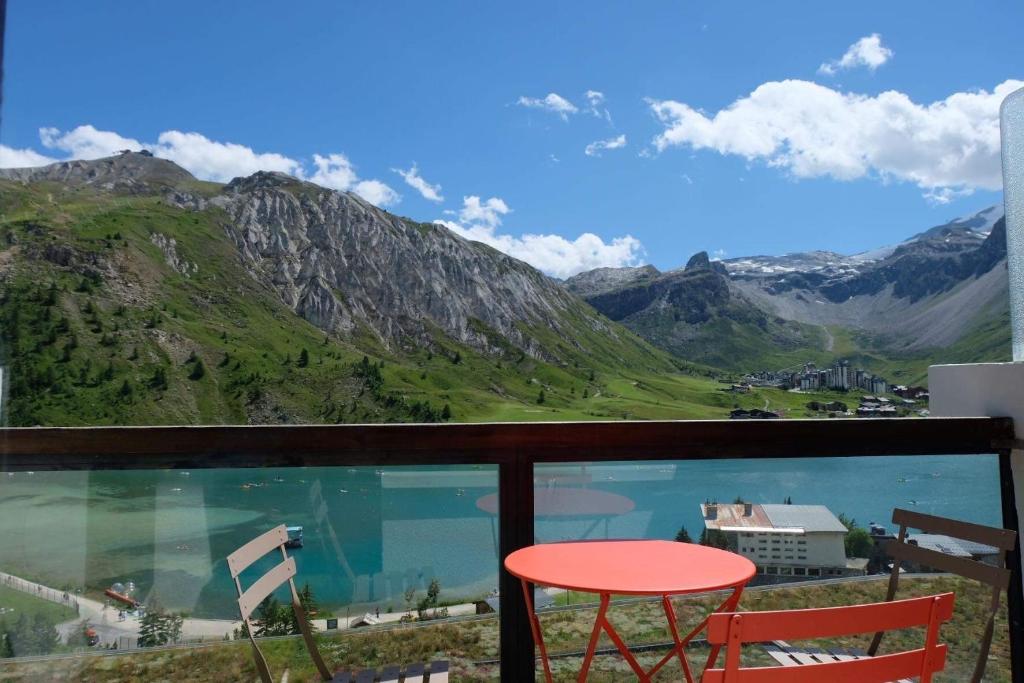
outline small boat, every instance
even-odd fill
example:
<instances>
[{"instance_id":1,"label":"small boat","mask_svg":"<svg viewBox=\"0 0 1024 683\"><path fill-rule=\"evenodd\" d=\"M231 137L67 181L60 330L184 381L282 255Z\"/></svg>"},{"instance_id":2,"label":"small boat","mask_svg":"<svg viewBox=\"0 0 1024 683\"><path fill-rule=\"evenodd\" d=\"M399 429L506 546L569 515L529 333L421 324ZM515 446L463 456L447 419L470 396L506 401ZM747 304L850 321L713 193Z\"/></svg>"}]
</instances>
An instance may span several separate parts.
<instances>
[{"instance_id":1,"label":"small boat","mask_svg":"<svg viewBox=\"0 0 1024 683\"><path fill-rule=\"evenodd\" d=\"M344 488L340 488L339 491L339 493L346 494L350 492L348 490Z\"/></svg>"},{"instance_id":2,"label":"small boat","mask_svg":"<svg viewBox=\"0 0 1024 683\"><path fill-rule=\"evenodd\" d=\"M290 526L286 528L288 537L284 545L287 548L295 549L303 547L303 526Z\"/></svg>"},{"instance_id":3,"label":"small boat","mask_svg":"<svg viewBox=\"0 0 1024 683\"><path fill-rule=\"evenodd\" d=\"M171 489L172 492L182 492L183 490L183 489L179 487L176 487Z\"/></svg>"}]
</instances>

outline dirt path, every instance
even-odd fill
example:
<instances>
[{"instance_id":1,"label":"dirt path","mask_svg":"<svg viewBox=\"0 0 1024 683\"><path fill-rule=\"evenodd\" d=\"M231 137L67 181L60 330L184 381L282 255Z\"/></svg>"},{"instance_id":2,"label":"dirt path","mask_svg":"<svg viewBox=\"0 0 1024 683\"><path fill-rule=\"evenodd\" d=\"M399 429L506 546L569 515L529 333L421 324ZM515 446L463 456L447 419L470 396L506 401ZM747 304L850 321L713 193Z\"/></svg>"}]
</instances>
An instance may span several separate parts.
<instances>
[{"instance_id":1,"label":"dirt path","mask_svg":"<svg viewBox=\"0 0 1024 683\"><path fill-rule=\"evenodd\" d=\"M118 608L90 598L64 593L55 589L5 573L0 571L0 584L16 590L76 609L79 616L56 626L64 640L86 621L97 631L103 645L112 643L119 644L120 638L125 637L133 644L138 635L140 624L139 618L125 613L123 619ZM240 621L191 618L185 618L182 625L182 640L209 639L220 639L233 633L240 625Z\"/></svg>"}]
</instances>

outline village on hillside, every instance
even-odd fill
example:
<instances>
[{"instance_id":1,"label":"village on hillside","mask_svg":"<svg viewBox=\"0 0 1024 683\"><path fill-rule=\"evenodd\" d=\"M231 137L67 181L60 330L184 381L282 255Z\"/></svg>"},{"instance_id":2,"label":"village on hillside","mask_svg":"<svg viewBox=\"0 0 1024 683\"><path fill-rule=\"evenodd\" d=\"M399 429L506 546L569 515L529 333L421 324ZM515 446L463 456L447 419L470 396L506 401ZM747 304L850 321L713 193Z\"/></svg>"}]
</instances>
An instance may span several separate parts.
<instances>
[{"instance_id":1,"label":"village on hillside","mask_svg":"<svg viewBox=\"0 0 1024 683\"><path fill-rule=\"evenodd\" d=\"M831 417L843 416L882 417L929 416L927 387L890 384L886 379L861 368L852 369L847 360L836 360L831 367L819 368L811 361L802 366L775 371L761 370L746 374L738 381L725 381L730 386L722 390L737 393L748 393L752 387L776 388L796 393L837 392L867 392L859 396L859 404L855 409L845 401L835 400L825 401L811 400L806 406L810 411L826 413ZM780 417L778 413L767 410L747 410L738 408L730 412L731 419L768 419Z\"/></svg>"}]
</instances>

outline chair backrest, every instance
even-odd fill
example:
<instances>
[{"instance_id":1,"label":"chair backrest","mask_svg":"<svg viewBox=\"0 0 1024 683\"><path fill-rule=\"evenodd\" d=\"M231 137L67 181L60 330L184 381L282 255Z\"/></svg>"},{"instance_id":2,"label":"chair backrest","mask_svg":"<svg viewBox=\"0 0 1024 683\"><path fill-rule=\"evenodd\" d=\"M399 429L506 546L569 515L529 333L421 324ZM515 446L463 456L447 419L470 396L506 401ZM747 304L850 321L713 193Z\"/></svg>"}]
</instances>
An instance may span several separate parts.
<instances>
[{"instance_id":1,"label":"chair backrest","mask_svg":"<svg viewBox=\"0 0 1024 683\"><path fill-rule=\"evenodd\" d=\"M323 679L328 682L332 678L316 646L308 620L298 595L294 581L297 571L294 558L288 557L285 547L288 536L286 526L280 525L257 537L229 555L227 559L229 570L236 586L241 617L246 626L254 652L255 662L262 681L266 683L273 683L266 660L256 642L251 615L265 599L286 582L290 585L292 607L307 648ZM257 561L275 549L281 552L282 561L251 584L248 589L243 589L239 575Z\"/></svg>"},{"instance_id":2,"label":"chair backrest","mask_svg":"<svg viewBox=\"0 0 1024 683\"><path fill-rule=\"evenodd\" d=\"M885 683L909 677L920 677L921 683L929 683L933 673L944 669L947 647L938 643L938 626L952 617L954 598L952 593L898 601L841 607L782 611L712 614L708 622L708 644L728 647L724 668L705 670L702 683L817 683L821 681L832 683ZM743 644L776 640L793 640L836 637L918 627L926 627L924 647L918 649L868 658L791 667L740 667L740 655Z\"/></svg>"},{"instance_id":3,"label":"chair backrest","mask_svg":"<svg viewBox=\"0 0 1024 683\"><path fill-rule=\"evenodd\" d=\"M1017 532L896 508L893 513L892 522L900 527L897 538L886 545L886 552L893 560L886 600L894 600L897 591L902 561L929 567L979 581L991 588L989 615L980 643L979 655L971 681L977 683L982 680L993 635L996 615L999 609L1001 593L1009 586L1011 571L1006 566L1007 553L1013 550L1017 541ZM914 544L908 536L908 529L919 529L924 533L941 535L995 548L996 565L985 563L971 558L956 556ZM883 635L880 631L874 638L868 651L873 656L877 651Z\"/></svg>"}]
</instances>

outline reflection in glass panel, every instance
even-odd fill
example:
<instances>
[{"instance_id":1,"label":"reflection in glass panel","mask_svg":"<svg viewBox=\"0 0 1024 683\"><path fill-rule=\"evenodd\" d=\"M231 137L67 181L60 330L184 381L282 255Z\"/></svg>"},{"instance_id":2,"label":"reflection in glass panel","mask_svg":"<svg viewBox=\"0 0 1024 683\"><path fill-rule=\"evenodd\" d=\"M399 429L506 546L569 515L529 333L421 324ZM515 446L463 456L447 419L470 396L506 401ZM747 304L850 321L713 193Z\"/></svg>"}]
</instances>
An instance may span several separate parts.
<instances>
[{"instance_id":1,"label":"reflection in glass panel","mask_svg":"<svg viewBox=\"0 0 1024 683\"><path fill-rule=\"evenodd\" d=\"M696 543L706 526L704 502L722 503L722 513L732 503L813 505L826 507L833 515L855 520L861 527L888 527L895 507L1001 527L998 469L996 456L895 456L875 457L629 462L537 465L536 470L536 535L538 542L604 538L652 538L673 539L683 528Z\"/></svg>"},{"instance_id":2,"label":"reflection in glass panel","mask_svg":"<svg viewBox=\"0 0 1024 683\"><path fill-rule=\"evenodd\" d=\"M88 620L101 646L135 647L141 615L131 606L158 603L163 609L187 614L180 639L219 639L234 633L238 620L235 588L226 564L226 555L280 523L293 528L290 555L297 559L297 586L309 585L319 606L316 618L319 629L344 628L350 622L397 622L411 609L412 614L434 579L441 585L440 603L450 604L452 614L475 613L474 600L488 595L497 584L492 518L474 503L497 488L496 467L439 467L412 468L386 467L5 473L0 481L0 591L19 593L1 619L14 622L20 609L40 609L41 602L61 603L72 611L52 615L59 623ZM241 575L244 587L281 560L273 552ZM43 599L38 605L24 603L34 593ZM287 601L287 587L276 595Z\"/></svg>"}]
</instances>

